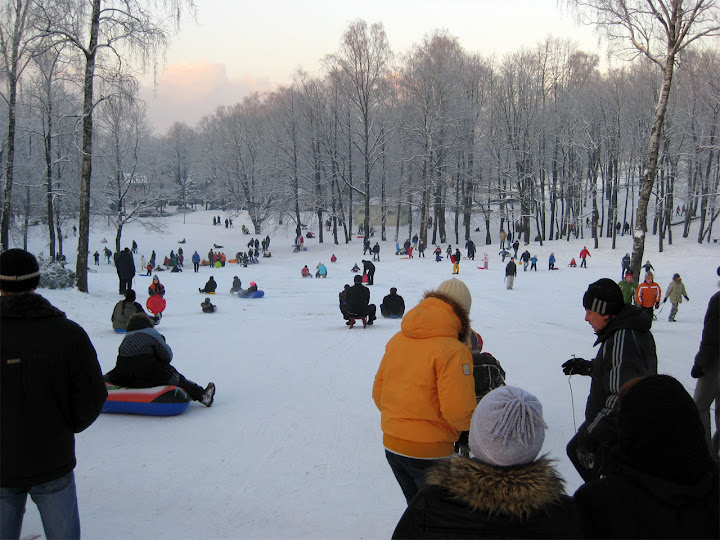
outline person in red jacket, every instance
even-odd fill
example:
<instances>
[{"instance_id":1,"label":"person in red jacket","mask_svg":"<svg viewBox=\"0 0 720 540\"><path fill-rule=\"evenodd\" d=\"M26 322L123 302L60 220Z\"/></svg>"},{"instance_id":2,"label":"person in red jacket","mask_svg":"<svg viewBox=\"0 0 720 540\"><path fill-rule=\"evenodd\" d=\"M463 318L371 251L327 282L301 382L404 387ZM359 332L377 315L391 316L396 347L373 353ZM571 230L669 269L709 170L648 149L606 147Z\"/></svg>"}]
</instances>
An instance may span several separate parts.
<instances>
[{"instance_id":1,"label":"person in red jacket","mask_svg":"<svg viewBox=\"0 0 720 540\"><path fill-rule=\"evenodd\" d=\"M584 246L579 255L579 256L582 260L582 261L580 265L581 268L587 268L586 259L586 257L591 257L591 256L586 246Z\"/></svg>"},{"instance_id":2,"label":"person in red jacket","mask_svg":"<svg viewBox=\"0 0 720 540\"><path fill-rule=\"evenodd\" d=\"M444 282L434 291L428 292L420 303L404 315L400 330L388 343L374 381L372 397L380 412L386 458L403 492L408 503L425 483L425 469L454 454L454 444L459 438L461 432L468 430L476 403L469 335L471 331L469 316L472 300L469 288L461 281L454 278Z\"/></svg>"},{"instance_id":3,"label":"person in red jacket","mask_svg":"<svg viewBox=\"0 0 720 540\"><path fill-rule=\"evenodd\" d=\"M661 289L659 285L654 282L654 277L653 273L648 271L645 277L645 281L638 286L635 292L636 304L641 307L650 314L653 319L656 319L653 313L653 309L658 309L661 298Z\"/></svg>"}]
</instances>

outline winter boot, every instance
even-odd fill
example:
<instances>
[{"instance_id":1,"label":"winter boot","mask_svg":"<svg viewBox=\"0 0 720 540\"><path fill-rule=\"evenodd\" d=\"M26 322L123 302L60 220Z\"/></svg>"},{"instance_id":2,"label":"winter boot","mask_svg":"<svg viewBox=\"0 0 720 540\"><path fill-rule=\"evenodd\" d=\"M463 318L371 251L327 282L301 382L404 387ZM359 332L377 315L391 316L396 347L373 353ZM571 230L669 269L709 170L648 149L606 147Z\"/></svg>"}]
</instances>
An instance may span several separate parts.
<instances>
[{"instance_id":1,"label":"winter boot","mask_svg":"<svg viewBox=\"0 0 720 540\"><path fill-rule=\"evenodd\" d=\"M215 391L215 387L214 383L210 382L205 389L200 402L209 408L213 404Z\"/></svg>"}]
</instances>

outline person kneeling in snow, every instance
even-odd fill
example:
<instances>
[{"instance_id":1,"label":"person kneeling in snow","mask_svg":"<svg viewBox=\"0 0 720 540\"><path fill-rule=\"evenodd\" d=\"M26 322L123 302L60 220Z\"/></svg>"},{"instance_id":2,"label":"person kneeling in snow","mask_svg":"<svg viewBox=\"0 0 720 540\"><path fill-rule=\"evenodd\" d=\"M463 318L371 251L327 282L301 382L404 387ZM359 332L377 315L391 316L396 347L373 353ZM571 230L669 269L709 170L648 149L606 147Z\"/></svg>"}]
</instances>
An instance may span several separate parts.
<instances>
[{"instance_id":1,"label":"person kneeling in snow","mask_svg":"<svg viewBox=\"0 0 720 540\"><path fill-rule=\"evenodd\" d=\"M212 313L216 311L216 305L212 304L209 297L206 297L204 301L200 304L201 308L204 313Z\"/></svg>"},{"instance_id":2,"label":"person kneeling in snow","mask_svg":"<svg viewBox=\"0 0 720 540\"><path fill-rule=\"evenodd\" d=\"M169 364L174 356L172 350L166 342L164 337L153 328L153 322L147 315L138 313L132 316L128 322L126 334L119 348L115 367L105 375L105 380L112 384L133 388L146 388L166 384L178 386L187 392L191 399L198 401L208 407L212 405L214 399L215 387L214 383L210 382L205 389L187 379Z\"/></svg>"}]
</instances>

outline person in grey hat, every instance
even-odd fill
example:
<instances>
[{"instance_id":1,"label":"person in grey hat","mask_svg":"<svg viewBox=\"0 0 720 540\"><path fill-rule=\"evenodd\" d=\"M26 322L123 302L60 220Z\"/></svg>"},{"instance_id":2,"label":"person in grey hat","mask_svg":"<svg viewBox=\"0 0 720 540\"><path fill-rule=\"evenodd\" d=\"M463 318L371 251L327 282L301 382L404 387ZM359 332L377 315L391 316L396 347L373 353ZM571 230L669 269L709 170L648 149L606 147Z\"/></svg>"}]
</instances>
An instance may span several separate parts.
<instances>
[{"instance_id":1,"label":"person in grey hat","mask_svg":"<svg viewBox=\"0 0 720 540\"><path fill-rule=\"evenodd\" d=\"M457 457L438 461L427 473L426 483L409 504L394 531L393 538L484 538L491 537L514 538L581 538L581 526L579 516L569 496L564 493L564 481L546 456L538 457L544 441L546 425L543 419L542 406L535 396L517 387L504 386L491 391L481 399L472 417L469 435L471 457Z\"/></svg>"},{"instance_id":2,"label":"person in grey hat","mask_svg":"<svg viewBox=\"0 0 720 540\"><path fill-rule=\"evenodd\" d=\"M604 278L590 284L583 298L583 306L586 311L585 319L592 327L597 336L596 345L601 345L593 362L578 357L569 360L562 364L564 375L584 375L592 377L585 413L585 420L567 446L567 453L581 477L587 482L600 476L605 458L618 439L617 416L617 401L620 388L628 379L657 374L657 359L655 342L650 330L652 322L650 315L640 307L625 304L621 288L612 279Z\"/></svg>"},{"instance_id":3,"label":"person in grey hat","mask_svg":"<svg viewBox=\"0 0 720 540\"><path fill-rule=\"evenodd\" d=\"M427 292L419 304L405 314L399 331L389 341L374 380L372 397L381 414L381 425L386 458L409 504L424 482L425 470L436 462L453 455L455 442L459 439L460 433L469 429L471 417L476 404L472 366L473 362L469 347L471 329L469 316L472 300L469 289L461 280L454 278L444 282L434 291Z\"/></svg>"},{"instance_id":4,"label":"person in grey hat","mask_svg":"<svg viewBox=\"0 0 720 540\"><path fill-rule=\"evenodd\" d=\"M74 434L82 432L93 423L100 413L107 396L107 391L95 350L86 332L36 292L41 274L34 255L20 249L10 249L0 255L0 380L2 384L0 395L0 539L20 539L28 493L38 506L46 538L80 538L80 525L74 471L76 463Z\"/></svg>"},{"instance_id":5,"label":"person in grey hat","mask_svg":"<svg viewBox=\"0 0 720 540\"><path fill-rule=\"evenodd\" d=\"M672 306L670 313L668 317L668 322L676 322L675 318L678 312L679 304L682 303L682 298L689 302L689 298L684 285L679 274L675 272L671 282L666 289L665 296L662 303L665 303L669 298L671 302Z\"/></svg>"}]
</instances>

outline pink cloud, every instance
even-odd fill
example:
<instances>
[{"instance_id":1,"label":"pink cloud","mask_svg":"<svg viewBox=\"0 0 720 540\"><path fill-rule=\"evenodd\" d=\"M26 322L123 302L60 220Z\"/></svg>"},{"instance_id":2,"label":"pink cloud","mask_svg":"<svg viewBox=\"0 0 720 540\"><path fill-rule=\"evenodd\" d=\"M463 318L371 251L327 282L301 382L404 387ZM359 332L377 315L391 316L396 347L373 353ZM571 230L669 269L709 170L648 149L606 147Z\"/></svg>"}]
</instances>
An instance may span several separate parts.
<instances>
[{"instance_id":1,"label":"pink cloud","mask_svg":"<svg viewBox=\"0 0 720 540\"><path fill-rule=\"evenodd\" d=\"M192 125L196 123L205 115L210 114L220 105L233 105L252 92L271 90L278 86L267 79L257 79L248 75L232 79L228 78L225 65L202 60L194 63L184 61L168 65L158 79L157 87L155 92L148 88L143 88L141 94L148 104L148 114L157 132L162 132L175 121L181 121Z\"/></svg>"}]
</instances>

